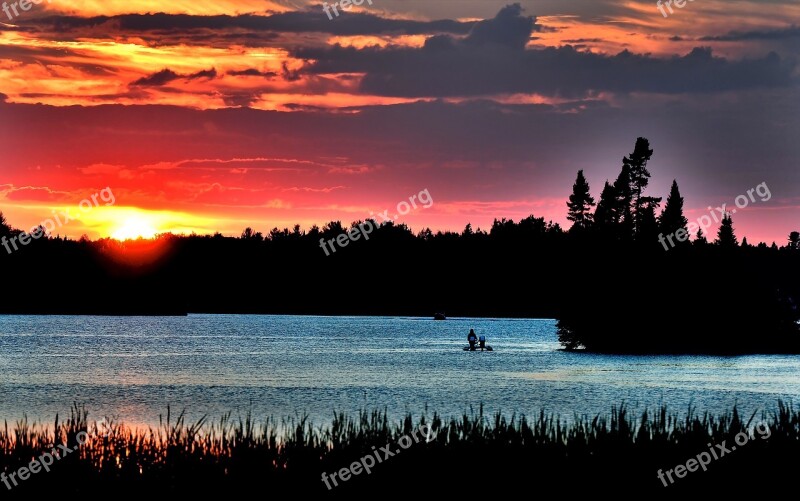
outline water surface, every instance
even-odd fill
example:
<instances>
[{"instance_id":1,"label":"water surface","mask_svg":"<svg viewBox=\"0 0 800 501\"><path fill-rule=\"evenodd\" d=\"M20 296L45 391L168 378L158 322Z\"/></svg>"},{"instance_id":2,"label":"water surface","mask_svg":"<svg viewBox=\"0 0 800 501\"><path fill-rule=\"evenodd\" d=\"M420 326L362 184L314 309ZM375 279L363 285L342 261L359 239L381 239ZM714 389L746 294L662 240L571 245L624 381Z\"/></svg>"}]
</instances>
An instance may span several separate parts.
<instances>
[{"instance_id":1,"label":"water surface","mask_svg":"<svg viewBox=\"0 0 800 501\"><path fill-rule=\"evenodd\" d=\"M360 409L386 408L394 417L408 411L418 414L426 408L455 415L483 404L487 412L538 414L539 409L562 415L605 413L624 400L635 411L665 403L682 414L689 406L718 413L735 405L746 411L773 407L779 398L799 400L800 392L800 356L613 356L559 352L554 320L449 319L438 323L427 318L194 315L181 317L0 316L0 419L14 421L26 414L30 419L51 422L57 412L63 414L75 402L84 403L94 419L108 416L134 424L156 424L169 405L174 410L186 409L191 419L206 414L214 418L225 414L286 417L307 412L316 424L327 423L334 411L354 412ZM469 327L486 335L495 352L463 352Z\"/></svg>"}]
</instances>

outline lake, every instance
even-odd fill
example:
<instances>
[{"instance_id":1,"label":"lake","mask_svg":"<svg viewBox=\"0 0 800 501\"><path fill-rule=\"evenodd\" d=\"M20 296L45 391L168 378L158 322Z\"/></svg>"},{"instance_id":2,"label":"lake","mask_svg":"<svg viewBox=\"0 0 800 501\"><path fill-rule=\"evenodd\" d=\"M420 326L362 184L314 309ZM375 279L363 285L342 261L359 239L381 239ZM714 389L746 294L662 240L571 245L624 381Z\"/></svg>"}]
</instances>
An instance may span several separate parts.
<instances>
[{"instance_id":1,"label":"lake","mask_svg":"<svg viewBox=\"0 0 800 501\"><path fill-rule=\"evenodd\" d=\"M453 416L483 404L487 412L536 414L541 409L570 419L574 414L609 413L611 406L625 401L634 411L665 404L682 415L691 404L699 411L722 412L737 403L745 411L774 407L779 398L796 400L800 393L800 356L614 356L559 352L554 319L452 319L436 322L428 318L205 315L181 317L0 316L0 418L13 422L24 416L50 424L58 411L63 416L75 401L86 405L92 420L107 416L136 425L154 425L170 405L173 411L185 409L192 420L206 414L215 420L224 414L285 417L308 413L315 424L328 424L334 411L386 408L392 416L429 410ZM495 352L464 352L469 328L485 336Z\"/></svg>"}]
</instances>

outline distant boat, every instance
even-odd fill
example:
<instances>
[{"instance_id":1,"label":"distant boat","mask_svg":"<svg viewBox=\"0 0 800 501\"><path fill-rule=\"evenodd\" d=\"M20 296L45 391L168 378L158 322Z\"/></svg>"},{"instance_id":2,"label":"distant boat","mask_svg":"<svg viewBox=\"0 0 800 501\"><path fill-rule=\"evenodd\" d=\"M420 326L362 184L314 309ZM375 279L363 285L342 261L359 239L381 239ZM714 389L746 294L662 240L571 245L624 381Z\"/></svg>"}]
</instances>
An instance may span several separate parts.
<instances>
[{"instance_id":1,"label":"distant boat","mask_svg":"<svg viewBox=\"0 0 800 501\"><path fill-rule=\"evenodd\" d=\"M434 320L446 320L446 315L443 313L435 313L434 318Z\"/></svg>"},{"instance_id":2,"label":"distant boat","mask_svg":"<svg viewBox=\"0 0 800 501\"><path fill-rule=\"evenodd\" d=\"M486 344L484 348L481 348L477 345L473 347L467 346L463 347L463 351L493 351L493 349L491 346L487 345Z\"/></svg>"}]
</instances>

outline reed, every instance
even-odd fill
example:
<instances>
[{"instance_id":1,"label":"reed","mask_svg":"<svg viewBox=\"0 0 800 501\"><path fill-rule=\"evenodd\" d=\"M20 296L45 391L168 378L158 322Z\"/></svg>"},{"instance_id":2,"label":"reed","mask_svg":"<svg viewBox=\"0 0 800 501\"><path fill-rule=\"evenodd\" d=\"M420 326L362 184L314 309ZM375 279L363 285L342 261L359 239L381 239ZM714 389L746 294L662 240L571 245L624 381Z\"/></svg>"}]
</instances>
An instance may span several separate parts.
<instances>
[{"instance_id":1,"label":"reed","mask_svg":"<svg viewBox=\"0 0 800 501\"><path fill-rule=\"evenodd\" d=\"M136 429L112 421L99 428L82 405L75 404L66 420L55 419L53 426L30 422L26 417L0 430L0 467L7 475L61 444L73 448L81 431L89 435L85 443L52 465L49 472L39 472L6 493L14 498L52 492L54 487L75 494L179 492L201 494L252 493L254 489L272 493L356 496L391 486L392 492L478 493L548 481L568 492L590 487L594 490L622 486L627 488L670 493L690 489L717 489L750 478L778 482L790 475L800 448L800 410L780 400L774 409L743 417L736 408L721 415L697 414L692 407L680 415L662 407L632 417L626 405L614 406L608 415L575 415L569 420L541 412L533 417L484 413L484 408L447 419L436 413L390 421L385 410L360 411L356 417L336 412L328 425L316 427L305 415L257 421L250 415L235 419L228 414L212 422L205 418L187 423L185 412L174 415L169 407L156 428ZM756 436L742 450L714 462L706 472L696 472L666 488L656 479L656 470L671 468L708 449L708 444L732 443L737 433L750 430L756 422L768 425L771 434L765 441ZM320 479L322 472L336 472L387 444L393 444L422 424L430 426L437 439L429 443L422 441L376 465L370 475L355 476L329 492Z\"/></svg>"}]
</instances>

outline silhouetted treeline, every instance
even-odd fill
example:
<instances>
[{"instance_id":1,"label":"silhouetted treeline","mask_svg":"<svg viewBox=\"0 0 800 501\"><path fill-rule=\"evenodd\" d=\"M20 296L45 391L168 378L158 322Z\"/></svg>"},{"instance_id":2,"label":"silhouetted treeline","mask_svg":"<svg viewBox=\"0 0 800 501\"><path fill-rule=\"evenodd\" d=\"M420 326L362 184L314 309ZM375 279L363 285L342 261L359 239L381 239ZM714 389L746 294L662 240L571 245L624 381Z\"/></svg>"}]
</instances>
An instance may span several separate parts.
<instances>
[{"instance_id":1,"label":"silhouetted treeline","mask_svg":"<svg viewBox=\"0 0 800 501\"><path fill-rule=\"evenodd\" d=\"M310 230L273 228L266 236L247 227L240 237L163 235L152 241L70 240L45 236L9 255L0 247L0 266L6 285L0 311L34 313L171 314L191 312L430 316L443 311L449 316L542 317L559 318L559 338L566 348L621 352L800 352L798 328L800 292L800 234L792 231L786 246L739 243L731 216L727 213L713 243L700 231L690 241L678 183L674 182L662 210L662 198L645 195L650 175L646 165L653 153L646 138L639 138L614 183L606 182L596 203L583 173L579 172L567 205L570 231L534 215L519 221L496 220L488 231L473 230L468 224L462 233L422 231L416 234L403 225L387 223L370 235L331 252L320 245L358 226L359 220L347 228L337 221ZM17 233L0 220L0 237Z\"/></svg>"},{"instance_id":2,"label":"silhouetted treeline","mask_svg":"<svg viewBox=\"0 0 800 501\"><path fill-rule=\"evenodd\" d=\"M348 229L337 222L309 230L274 230L265 238L249 231L241 237L162 235L154 241L142 241L40 239L9 255L0 249L0 265L10 293L0 303L3 312L50 313L153 313L198 312L390 315L432 315L439 310L453 316L553 316L557 300L552 290L541 285L557 283L560 271L550 266L531 267L530 263L556 261L566 235L556 226L532 217L519 222L497 221L490 232L440 233L423 232L415 236L406 226L388 223L371 233L369 241L355 241L327 256L320 246L320 238L333 239ZM523 289L517 292L507 273L526 281Z\"/></svg>"},{"instance_id":3,"label":"silhouetted treeline","mask_svg":"<svg viewBox=\"0 0 800 501\"><path fill-rule=\"evenodd\" d=\"M560 341L568 349L581 348L606 352L704 353L800 352L800 334L798 330L800 287L798 271L798 243L800 235L792 231L787 247L750 246L744 239L741 247L735 235L731 213L723 210L716 240L710 245L699 224L690 224L683 213L683 201L677 181L673 182L663 210L657 215L662 198L644 195L651 176L646 166L653 153L647 138L638 138L633 152L622 160L622 168L614 183L606 182L596 207L583 173L579 172L568 202L568 218L575 223L570 230L570 250L586 248L585 255L563 265L565 282L558 312ZM757 190L762 198L769 192L765 183ZM697 234L693 242L690 233Z\"/></svg>"}]
</instances>

